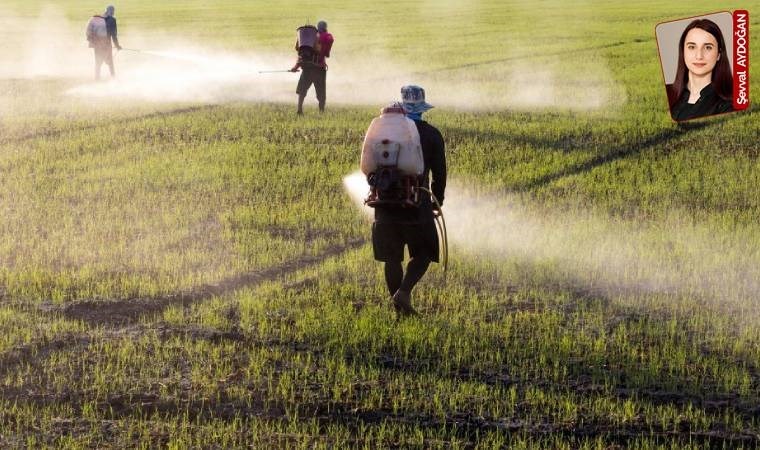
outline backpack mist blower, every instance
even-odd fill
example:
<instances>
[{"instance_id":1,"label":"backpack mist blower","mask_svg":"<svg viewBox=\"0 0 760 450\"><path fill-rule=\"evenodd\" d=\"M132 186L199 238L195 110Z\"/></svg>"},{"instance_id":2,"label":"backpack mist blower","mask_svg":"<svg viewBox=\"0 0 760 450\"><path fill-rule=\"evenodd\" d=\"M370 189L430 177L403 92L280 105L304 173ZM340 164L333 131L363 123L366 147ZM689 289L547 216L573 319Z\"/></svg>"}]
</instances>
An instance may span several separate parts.
<instances>
[{"instance_id":1,"label":"backpack mist blower","mask_svg":"<svg viewBox=\"0 0 760 450\"><path fill-rule=\"evenodd\" d=\"M298 66L303 67L314 67L318 66L318 57L319 53L318 48L318 29L314 26L308 24L297 28L295 48L298 54ZM262 70L258 72L259 74L274 73L295 72L295 69L287 69L285 70Z\"/></svg>"},{"instance_id":2,"label":"backpack mist blower","mask_svg":"<svg viewBox=\"0 0 760 450\"><path fill-rule=\"evenodd\" d=\"M307 66L318 66L319 45L318 42L318 31L316 27L312 25L305 25L297 28L297 39L295 48L298 53L298 62L302 67Z\"/></svg>"},{"instance_id":3,"label":"backpack mist blower","mask_svg":"<svg viewBox=\"0 0 760 450\"><path fill-rule=\"evenodd\" d=\"M438 210L434 218L441 241L441 261L446 272L448 265L448 242L445 222L439 202L427 187L421 186L420 179L424 171L424 160L420 142L420 136L414 121L406 117L402 104L394 104L381 110L381 115L373 119L368 129L363 145L361 160L361 170L367 176L370 192L364 203L371 207L393 206L405 208L415 208L420 206L421 200L420 192L427 192Z\"/></svg>"}]
</instances>

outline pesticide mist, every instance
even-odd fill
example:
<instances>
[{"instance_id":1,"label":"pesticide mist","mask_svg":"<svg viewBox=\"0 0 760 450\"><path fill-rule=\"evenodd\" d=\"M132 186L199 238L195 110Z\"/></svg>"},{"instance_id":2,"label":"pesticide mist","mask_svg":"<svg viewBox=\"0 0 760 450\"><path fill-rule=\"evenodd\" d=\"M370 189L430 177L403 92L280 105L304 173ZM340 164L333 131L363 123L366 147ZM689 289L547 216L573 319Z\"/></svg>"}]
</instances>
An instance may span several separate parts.
<instances>
[{"instance_id":1,"label":"pesticide mist","mask_svg":"<svg viewBox=\"0 0 760 450\"><path fill-rule=\"evenodd\" d=\"M294 102L298 73L259 73L263 71L288 69L296 62L291 40L283 41L281 47L261 47L252 42L249 49L232 51L221 46L226 36L219 36L219 41L200 45L189 36L175 35L156 30L145 33L133 26L120 28L123 52L113 51L117 77L110 79L106 65L101 68L104 82L93 82L94 58L83 36L84 24L70 20L56 6L48 5L41 10L38 17L20 16L1 11L3 30L0 35L7 40L0 53L0 78L33 79L43 77L69 80L65 95L85 99L127 99L131 101L168 102L186 101L211 103L233 101L268 102ZM469 110L552 108L587 110L619 107L625 100L625 92L614 81L603 58L589 54L582 61L594 69L565 73L563 60L535 62L530 43L517 41L506 47L521 49L517 54L500 53L489 56L505 59L509 63L496 63L476 60L448 58L435 64L418 64L413 54L407 55L397 50L390 36L380 33L360 48L346 44L366 40L366 35L356 36L347 31L336 36L336 46L328 63L328 100L329 104L368 105L384 104L397 98L400 86L413 83L425 86L430 98L437 106ZM448 8L462 9L463 2L449 2Z\"/></svg>"},{"instance_id":2,"label":"pesticide mist","mask_svg":"<svg viewBox=\"0 0 760 450\"><path fill-rule=\"evenodd\" d=\"M676 219L660 222L642 222L600 216L589 213L559 213L534 207L509 194L496 196L451 179L447 188L444 210L454 262L457 254L540 267L550 267L560 279L568 280L586 291L610 295L621 292L674 294L699 296L706 300L739 305L760 299L760 255L747 251L751 238L738 234L718 235L707 225L681 223ZM372 210L362 204L369 190L363 175L358 171L344 178L344 188L354 203L370 218Z\"/></svg>"},{"instance_id":3,"label":"pesticide mist","mask_svg":"<svg viewBox=\"0 0 760 450\"><path fill-rule=\"evenodd\" d=\"M386 57L382 72L378 73L376 59L360 55L336 55L331 59L328 74L328 103L344 105L379 105L397 98L400 86L412 83L423 85L437 106L468 110L555 108L586 110L605 108L616 104L621 97L612 84L601 78L587 77L583 80L584 89L575 89L577 83L564 84L551 69L531 70L518 63L511 67L512 73L505 77L503 69L485 68L475 78L465 68L443 73L422 73L410 71L398 58ZM294 57L285 53L231 53L184 45L161 50L123 51L116 54L117 78L103 83L88 82L68 90L66 94L88 98L122 96L149 101L194 101L210 103L236 101L293 103L299 74L282 72L294 64ZM607 77L601 68L594 76ZM308 98L313 101L313 90Z\"/></svg>"},{"instance_id":4,"label":"pesticide mist","mask_svg":"<svg viewBox=\"0 0 760 450\"><path fill-rule=\"evenodd\" d=\"M397 98L399 87L411 83L423 85L438 106L467 110L481 110L555 108L582 110L600 109L619 104L622 96L608 80L608 76L602 68L579 83L562 81L554 71L547 69L536 71L519 64L513 65L506 78L502 69L483 69L474 80L466 69L440 74L414 72L404 68L403 61L386 58L383 74L378 74L375 60L359 55L336 55L331 59L328 80L330 94L328 100L331 104L354 105L378 105ZM105 84L89 83L70 90L67 94L89 97L124 95L151 101L180 101L187 100L209 102L241 101L264 102L294 102L298 74L276 71L288 69L295 61L282 54L255 54L222 53L206 49L185 46L161 51L122 52L118 56L120 66L118 78Z\"/></svg>"}]
</instances>

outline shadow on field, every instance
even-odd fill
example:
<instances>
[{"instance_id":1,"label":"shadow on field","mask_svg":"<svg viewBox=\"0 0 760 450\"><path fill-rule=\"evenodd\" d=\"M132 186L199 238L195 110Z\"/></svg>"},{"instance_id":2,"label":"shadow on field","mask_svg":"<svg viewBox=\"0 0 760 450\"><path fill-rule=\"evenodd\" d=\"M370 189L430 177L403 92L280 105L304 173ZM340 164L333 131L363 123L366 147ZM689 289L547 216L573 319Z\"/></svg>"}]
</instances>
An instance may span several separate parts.
<instances>
[{"instance_id":1,"label":"shadow on field","mask_svg":"<svg viewBox=\"0 0 760 450\"><path fill-rule=\"evenodd\" d=\"M365 239L352 239L341 245L336 245L315 256L303 256L294 260L257 272L246 273L226 279L214 285L204 285L186 293L153 298L140 298L109 302L84 301L69 304L59 308L49 308L44 311L50 313L60 312L66 318L83 321L93 325L127 326L147 317L159 314L164 310L173 306L186 306L247 287L252 287L260 283L289 275L311 265L320 263L326 259L360 247L365 244ZM52 352L86 347L93 339L85 334L71 333L47 340L41 340L22 345L0 354L0 375L4 375L13 367L34 361L43 361ZM238 331L224 332L202 328L189 328L182 331L185 336L213 341L226 340L240 340L244 337ZM122 327L115 330L115 336L125 337L131 329ZM171 335L178 331L164 328L156 330L163 336Z\"/></svg>"},{"instance_id":2,"label":"shadow on field","mask_svg":"<svg viewBox=\"0 0 760 450\"><path fill-rule=\"evenodd\" d=\"M195 112L211 110L221 107L222 105L213 104L209 105L201 105L165 111L159 111L143 115L124 118L110 120L82 126L62 129L55 129L42 131L13 138L0 140L0 145L17 144L36 139L55 138L65 134L87 131L105 127L112 125L123 125L148 119L167 117Z\"/></svg>"},{"instance_id":3,"label":"shadow on field","mask_svg":"<svg viewBox=\"0 0 760 450\"><path fill-rule=\"evenodd\" d=\"M568 152L582 148L593 143L595 136L590 133L569 134L556 138L546 136L523 134L513 134L488 130L476 130L460 127L440 127L448 148L454 149L458 146L464 144L471 144L486 143L491 146L497 145L502 142L506 145L525 145L540 149L551 149L557 151Z\"/></svg>"},{"instance_id":4,"label":"shadow on field","mask_svg":"<svg viewBox=\"0 0 760 450\"><path fill-rule=\"evenodd\" d=\"M475 62L443 67L429 70L411 73L412 75L419 76L428 74L459 70L469 68L520 60L529 60L538 59L546 57L565 56L573 55L586 52L600 50L617 47L629 44L648 42L643 39L638 38L627 42L620 41L608 44L551 52L542 52L526 54Z\"/></svg>"},{"instance_id":5,"label":"shadow on field","mask_svg":"<svg viewBox=\"0 0 760 450\"><path fill-rule=\"evenodd\" d=\"M351 395L335 400L320 380L296 387L296 397L304 400L295 404L261 400L270 396L267 386L277 386L279 377L289 369L277 366L270 379L249 378L245 371L248 361L244 354L232 358L225 376L217 380L213 394L203 398L176 379L159 380L137 392L109 392L105 397L93 398L93 392L73 389L56 392L37 382L30 382L17 387L0 387L0 399L42 407L64 404L78 412L94 402L98 416L113 420L183 413L191 420L216 418L227 422L251 417L273 420L288 420L295 413L300 420L313 420L320 425L321 434L315 439L328 438L330 426L336 424L346 425L361 439L359 431L370 425L392 423L436 431L451 430L460 438L475 443L484 432L515 433L533 436L560 434L570 439L598 438L624 446L637 437L644 435L669 441L721 447L754 446L760 437L750 431L736 431L718 418L733 412L751 416L758 413L756 405L742 400L738 395L670 392L647 386L627 387L625 381L609 385L595 384L588 375L590 364L582 359L567 364L572 375L566 382L560 383L545 380L512 378L508 368L495 371L473 370L470 366L454 367L450 373L442 373L440 361L448 357L444 352L409 358L389 349L378 358L361 353L344 355L350 363L381 370L380 384L358 381L352 384ZM583 409L578 412L579 421L559 422L548 416L536 418L528 405L518 402L513 412L496 417L452 409L433 415L420 408L394 409L389 402L370 409L361 407L363 398L370 390L387 388L386 383L392 373L428 373L460 383L465 382L504 387L516 386L522 398L527 390L536 387L549 391L565 392L569 391L588 396L646 399L653 404L682 407L692 404L714 414L716 419L708 425L690 422L687 418L679 419L675 427L649 423L639 415L622 426ZM243 347L279 347L295 352L305 352L319 359L324 352L324 345L318 341L264 340L244 332L219 330L211 327L188 326L182 327L161 324L155 329L160 340L166 341L180 338L213 342L228 341L239 343ZM78 368L89 367L87 347L91 338L72 336L68 339L60 339L36 349L24 348L24 356L37 368L51 352L63 350L76 355ZM75 420L55 423L61 428L55 432L74 433L77 424ZM245 400L234 392L248 391L251 400ZM0 363L0 373L5 373L6 362L4 358ZM167 391L158 388L163 383L173 387ZM115 331L105 335L116 339L120 334ZM243 419L243 430L249 424Z\"/></svg>"},{"instance_id":6,"label":"shadow on field","mask_svg":"<svg viewBox=\"0 0 760 450\"><path fill-rule=\"evenodd\" d=\"M563 178L584 173L606 164L638 155L646 150L666 144L671 141L697 131L715 128L731 121L754 115L760 108L752 105L749 110L733 114L727 114L713 118L708 121L682 122L644 139L620 146L608 143L606 148L601 148L598 155L584 162L569 165L555 172L522 182L518 182L506 188L507 191L520 192L533 190ZM567 153L576 150L580 150L592 145L597 137L588 132L572 133L558 137L511 134L494 131L474 130L461 127L442 127L442 131L449 147L454 148L461 144L468 144L481 142L486 143L491 147L496 147L500 144L506 146L525 145L538 149L550 149Z\"/></svg>"},{"instance_id":7,"label":"shadow on field","mask_svg":"<svg viewBox=\"0 0 760 450\"><path fill-rule=\"evenodd\" d=\"M672 128L667 129L645 139L633 143L629 145L608 147L599 155L581 163L573 164L558 171L527 181L514 184L508 188L509 191L518 192L529 191L546 185L563 178L584 173L609 163L636 156L645 150L665 144L688 133L718 126L732 119L754 114L755 108L738 116L728 115L706 122L700 122L680 123ZM500 142L524 144L539 148L549 148L559 151L570 151L588 144L593 140L593 136L584 134L576 136L568 136L559 140L528 136L518 136L501 133L485 133L485 139L482 133L478 133L456 128L449 128L448 131L455 142L464 139L477 139Z\"/></svg>"},{"instance_id":8,"label":"shadow on field","mask_svg":"<svg viewBox=\"0 0 760 450\"><path fill-rule=\"evenodd\" d=\"M489 432L541 436L556 434L573 439L598 438L624 446L642 435L674 442L729 448L758 444L758 436L750 430L740 431L732 430L729 424L714 421L704 428L702 424L692 423L685 418L679 419L676 426L645 422L639 415L623 425L583 410L578 411L577 420L564 422L530 414L530 407L522 403L516 404L515 410L500 417L496 417L451 409L434 415L422 410L391 407L390 401L373 408L362 408L361 398L371 390L383 388L383 384L352 382L352 396L343 395L339 401L325 392L324 382L316 381L297 386L295 395L302 400L294 404L277 399L263 400L273 395L267 390L278 384L279 372L272 373L272 379L250 378L245 374L246 358L234 358L228 375L217 380L213 394L204 398L177 380L158 380L137 392L110 392L103 397L93 399L93 393L74 389L52 392L37 383L18 387L0 387L0 397L10 402L46 407L62 403L76 411L82 411L86 405L93 405L99 417L116 420L154 416L172 416L180 412L193 421L215 418L226 422L239 421L243 417L241 432L246 432L248 418L272 420L290 420L294 415L301 420L312 420L319 424L321 434L315 439L328 438L331 426L338 424L348 427L361 440L361 433L367 426L389 423L434 431L448 430L471 443L477 442L482 435ZM721 402L714 409L697 397L664 394L655 399L644 392L631 390L617 397L642 396L660 404L684 405L691 402L719 412L731 409L730 401ZM77 424L74 419L56 422L56 433L74 433ZM454 380L483 381L473 377L453 375ZM542 384L526 379L519 389ZM410 368L380 367L384 370L409 372ZM235 393L242 390L250 394L246 399ZM553 386L559 390L573 389L573 386ZM258 343L269 347L274 343ZM160 389L168 384L172 389ZM584 395L594 395L590 389ZM292 342L278 344L290 346Z\"/></svg>"},{"instance_id":9,"label":"shadow on field","mask_svg":"<svg viewBox=\"0 0 760 450\"><path fill-rule=\"evenodd\" d=\"M553 422L547 418L525 419L531 417L529 409L518 405L511 417L487 417L468 412L450 411L443 416L438 415L432 416L418 412L394 412L388 409L360 410L345 408L340 419L358 425L375 424L387 421L412 424L433 429L455 429L461 438L477 438L478 433L505 431L536 435L561 434L570 438L601 437L624 445L632 439L643 434L686 442L698 442L702 444L734 447L741 444L760 444L760 436L748 430L740 431L731 429L731 424L715 421L706 428L685 418L679 420L675 428L645 422L640 415L624 426L578 411L580 423ZM518 398L526 396L527 391L539 387L543 390L557 392L574 392L581 396L590 397L597 395L603 398L615 397L621 401L630 398L647 401L654 405L670 405L680 408L692 405L718 417L732 413L738 413L751 418L759 413L757 406L735 394L687 394L659 389L655 387L630 388L593 384L590 379L568 380L567 384L544 380L512 378L506 373L489 372L477 373L466 366L443 377L457 383L466 382L507 388L515 387L519 393ZM410 373L421 374L430 373L440 377L440 362L433 358L422 361L400 357L386 357L373 361L352 360L349 355L349 361L404 375Z\"/></svg>"},{"instance_id":10,"label":"shadow on field","mask_svg":"<svg viewBox=\"0 0 760 450\"><path fill-rule=\"evenodd\" d=\"M631 145L611 149L603 154L595 157L583 163L572 165L554 173L548 174L526 182L512 185L510 190L519 192L532 190L551 183L563 178L584 173L606 164L619 160L635 156L639 154L646 149L664 144L679 136L683 136L688 131L683 131L679 129L673 128L661 132L644 140ZM693 125L689 130L696 130L705 128L709 125L702 123Z\"/></svg>"},{"instance_id":11,"label":"shadow on field","mask_svg":"<svg viewBox=\"0 0 760 450\"><path fill-rule=\"evenodd\" d=\"M611 423L595 423L593 417L578 417L580 424L573 421L566 423L553 423L547 418L527 418L521 411L510 417L488 417L469 412L449 411L444 416L402 411L393 412L392 408L368 410L342 408L338 405L332 407L332 414L327 417L317 417L328 424L333 421L346 424L357 430L361 430L369 424L396 423L433 430L453 430L459 438L467 439L470 444L479 442L481 436L487 433L518 433L522 435L540 436L561 435L567 438L587 439L592 438L602 438L605 442L626 446L643 435L677 442L721 447L742 445L757 442L756 437L749 432L738 433L717 429L706 431L689 430L689 424L684 423L684 428L678 430L664 429L657 426L650 426L635 421L624 426Z\"/></svg>"},{"instance_id":12,"label":"shadow on field","mask_svg":"<svg viewBox=\"0 0 760 450\"><path fill-rule=\"evenodd\" d=\"M123 325L133 323L144 317L159 314L164 310L172 306L186 306L247 287L251 287L266 281L270 281L296 272L306 267L357 248L365 244L365 238L349 240L344 244L332 246L317 256L302 256L291 261L256 272L252 272L239 275L222 280L217 284L200 286L186 293L175 294L152 298L136 298L112 302L86 301L72 303L64 306L61 311L64 317L74 320L81 320L94 325Z\"/></svg>"},{"instance_id":13,"label":"shadow on field","mask_svg":"<svg viewBox=\"0 0 760 450\"><path fill-rule=\"evenodd\" d=\"M16 347L0 355L0 375L4 375L13 367L28 361L35 360L43 360L53 352L60 350L84 347L89 344L91 340L89 336L71 333L59 336L54 339L41 342L34 342Z\"/></svg>"}]
</instances>

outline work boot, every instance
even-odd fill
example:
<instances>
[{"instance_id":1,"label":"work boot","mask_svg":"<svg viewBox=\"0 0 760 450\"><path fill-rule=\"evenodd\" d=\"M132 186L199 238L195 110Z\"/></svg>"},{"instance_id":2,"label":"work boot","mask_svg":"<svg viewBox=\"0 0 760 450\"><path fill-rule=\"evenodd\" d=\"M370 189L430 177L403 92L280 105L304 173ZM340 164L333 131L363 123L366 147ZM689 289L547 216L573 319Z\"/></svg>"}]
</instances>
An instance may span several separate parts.
<instances>
[{"instance_id":1,"label":"work boot","mask_svg":"<svg viewBox=\"0 0 760 450\"><path fill-rule=\"evenodd\" d=\"M412 307L411 302L411 294L400 289L395 292L392 298L394 308L397 314L397 318L402 318L412 316L417 316L419 315L416 310Z\"/></svg>"}]
</instances>

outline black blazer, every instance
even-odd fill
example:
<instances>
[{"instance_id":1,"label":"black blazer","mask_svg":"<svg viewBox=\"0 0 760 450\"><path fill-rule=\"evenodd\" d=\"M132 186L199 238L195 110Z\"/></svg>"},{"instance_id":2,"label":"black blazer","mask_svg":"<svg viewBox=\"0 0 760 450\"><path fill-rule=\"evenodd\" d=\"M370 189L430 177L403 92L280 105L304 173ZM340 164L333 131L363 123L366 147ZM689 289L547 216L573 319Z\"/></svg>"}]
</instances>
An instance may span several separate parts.
<instances>
[{"instance_id":1,"label":"black blazer","mask_svg":"<svg viewBox=\"0 0 760 450\"><path fill-rule=\"evenodd\" d=\"M709 84L700 91L700 96L697 102L693 104L688 103L690 92L686 87L682 94L671 108L671 115L674 120L679 121L687 120L717 114L733 111L733 105L731 100L727 100L720 97L715 90L713 84ZM672 85L668 85L668 89L673 90Z\"/></svg>"}]
</instances>

